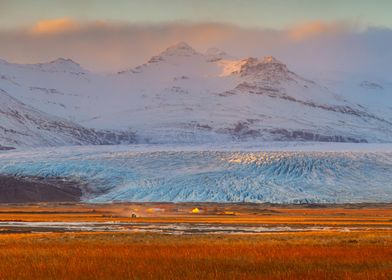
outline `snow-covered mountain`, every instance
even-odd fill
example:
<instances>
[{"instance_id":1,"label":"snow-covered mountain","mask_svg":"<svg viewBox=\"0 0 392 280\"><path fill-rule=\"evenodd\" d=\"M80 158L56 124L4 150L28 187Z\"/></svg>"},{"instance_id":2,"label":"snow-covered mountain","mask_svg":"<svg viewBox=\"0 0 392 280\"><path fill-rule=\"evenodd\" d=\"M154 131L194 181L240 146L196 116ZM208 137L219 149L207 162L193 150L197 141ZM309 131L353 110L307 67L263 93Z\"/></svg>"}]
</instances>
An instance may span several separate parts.
<instances>
[{"instance_id":1,"label":"snow-covered mountain","mask_svg":"<svg viewBox=\"0 0 392 280\"><path fill-rule=\"evenodd\" d=\"M21 146L67 146L65 145L108 144L131 143L134 141L132 133L128 135L122 132L99 131L81 126L68 120L47 114L42 112L22 103L9 95L6 91L0 90L0 142L6 146L0 145L0 150L6 149L6 147Z\"/></svg>"},{"instance_id":2,"label":"snow-covered mountain","mask_svg":"<svg viewBox=\"0 0 392 280\"><path fill-rule=\"evenodd\" d=\"M64 136L64 130L49 126L44 129L36 129L36 122L26 122L22 124L15 120L1 120L3 129L19 131L34 130L34 137L30 139L15 135L1 135L0 145L59 145L93 143L102 143L101 136L88 134L103 130L107 133L118 133L128 141L133 134L128 131L135 131L137 141L144 143L218 143L236 141L293 141L376 142L392 142L392 83L388 81L378 82L369 78L342 80L337 76L332 79L323 77L308 79L292 71L283 63L273 57L236 59L222 50L213 48L202 54L185 43L179 43L154 56L145 64L114 74L99 74L88 71L72 60L60 59L47 63L26 65L0 61L0 86L2 97L2 106L11 110L34 111L37 118L59 123L76 130L81 139L77 138L68 129Z\"/></svg>"}]
</instances>

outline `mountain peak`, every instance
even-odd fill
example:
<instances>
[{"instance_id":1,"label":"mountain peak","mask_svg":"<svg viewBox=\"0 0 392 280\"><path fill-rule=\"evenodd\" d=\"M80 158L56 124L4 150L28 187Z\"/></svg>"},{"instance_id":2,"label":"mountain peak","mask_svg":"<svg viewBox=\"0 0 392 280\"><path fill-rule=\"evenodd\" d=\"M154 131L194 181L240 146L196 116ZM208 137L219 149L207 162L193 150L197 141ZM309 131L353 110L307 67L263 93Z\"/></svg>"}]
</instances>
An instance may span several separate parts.
<instances>
[{"instance_id":1,"label":"mountain peak","mask_svg":"<svg viewBox=\"0 0 392 280\"><path fill-rule=\"evenodd\" d=\"M197 54L197 53L191 46L184 42L180 42L176 44L169 47L163 52L162 51L161 55L170 56L178 55L179 56L188 56Z\"/></svg>"},{"instance_id":2,"label":"mountain peak","mask_svg":"<svg viewBox=\"0 0 392 280\"><path fill-rule=\"evenodd\" d=\"M80 64L77 63L71 59L63 58L58 58L54 60L46 63L36 64L35 66L39 66L41 70L51 72L68 72L72 74L85 74L86 70L82 68Z\"/></svg>"},{"instance_id":3,"label":"mountain peak","mask_svg":"<svg viewBox=\"0 0 392 280\"><path fill-rule=\"evenodd\" d=\"M209 61L218 61L224 59L229 59L233 58L224 51L218 48L213 47L215 48L210 48L205 52L205 56L207 56Z\"/></svg>"},{"instance_id":4,"label":"mountain peak","mask_svg":"<svg viewBox=\"0 0 392 280\"><path fill-rule=\"evenodd\" d=\"M157 56L153 56L148 62L149 63L155 63L159 62L164 61L168 58L173 57L190 57L198 54L191 46L184 42L180 42L176 44L169 47L158 55Z\"/></svg>"},{"instance_id":5,"label":"mountain peak","mask_svg":"<svg viewBox=\"0 0 392 280\"><path fill-rule=\"evenodd\" d=\"M265 56L261 61L261 63L265 63L278 64L284 64L278 60L273 56Z\"/></svg>"},{"instance_id":6,"label":"mountain peak","mask_svg":"<svg viewBox=\"0 0 392 280\"><path fill-rule=\"evenodd\" d=\"M179 42L173 45L168 47L167 49L174 49L189 50L193 50L193 49L190 45L185 42L181 41L182 42Z\"/></svg>"},{"instance_id":7,"label":"mountain peak","mask_svg":"<svg viewBox=\"0 0 392 280\"><path fill-rule=\"evenodd\" d=\"M52 64L65 65L70 65L80 67L80 64L77 63L71 59L67 58L65 58L59 57L61 58L58 58L48 63Z\"/></svg>"},{"instance_id":8,"label":"mountain peak","mask_svg":"<svg viewBox=\"0 0 392 280\"><path fill-rule=\"evenodd\" d=\"M6 60L0 59L0 64L9 64Z\"/></svg>"},{"instance_id":9,"label":"mountain peak","mask_svg":"<svg viewBox=\"0 0 392 280\"><path fill-rule=\"evenodd\" d=\"M227 53L222 50L218 48L214 47L210 48L208 48L205 54L208 55L226 54Z\"/></svg>"},{"instance_id":10,"label":"mountain peak","mask_svg":"<svg viewBox=\"0 0 392 280\"><path fill-rule=\"evenodd\" d=\"M261 60L254 58L250 58L246 59L242 65L240 70L241 76L245 77L250 77L251 79L276 81L281 80L287 80L291 79L289 71L286 65L278 60L272 56L266 56Z\"/></svg>"}]
</instances>

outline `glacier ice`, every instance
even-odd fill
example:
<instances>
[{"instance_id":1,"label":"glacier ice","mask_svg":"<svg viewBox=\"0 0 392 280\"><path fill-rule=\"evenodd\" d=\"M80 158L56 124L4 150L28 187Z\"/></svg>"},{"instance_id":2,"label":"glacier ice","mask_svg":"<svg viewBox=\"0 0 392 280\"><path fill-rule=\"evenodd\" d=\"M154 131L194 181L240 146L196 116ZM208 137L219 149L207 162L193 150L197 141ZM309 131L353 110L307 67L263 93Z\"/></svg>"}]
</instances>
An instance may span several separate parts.
<instances>
[{"instance_id":1,"label":"glacier ice","mask_svg":"<svg viewBox=\"0 0 392 280\"><path fill-rule=\"evenodd\" d=\"M251 150L239 151L200 149L191 150L171 149L138 149L133 146L95 147L83 147L47 148L1 152L0 157L0 174L23 176L56 177L65 177L75 180L80 180L88 183L94 194L85 196L85 201L96 202L123 201L165 201L258 202L287 203L343 203L366 202L392 202L392 151L311 151L303 150L285 151Z\"/></svg>"}]
</instances>

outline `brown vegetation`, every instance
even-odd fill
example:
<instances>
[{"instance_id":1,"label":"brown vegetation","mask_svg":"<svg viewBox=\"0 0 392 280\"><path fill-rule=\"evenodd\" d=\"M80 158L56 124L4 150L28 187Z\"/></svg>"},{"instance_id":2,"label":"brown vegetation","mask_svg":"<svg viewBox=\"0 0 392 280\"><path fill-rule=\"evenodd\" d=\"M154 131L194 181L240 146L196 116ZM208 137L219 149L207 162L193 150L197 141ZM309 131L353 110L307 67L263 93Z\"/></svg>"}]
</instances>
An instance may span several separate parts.
<instances>
[{"instance_id":1,"label":"brown vegetation","mask_svg":"<svg viewBox=\"0 0 392 280\"><path fill-rule=\"evenodd\" d=\"M293 233L275 233L226 235L222 234L210 235L169 235L146 233L84 233L0 234L0 279L183 279L391 279L392 271L392 210L390 205L368 206L355 205L315 208L292 206L232 205L210 204L148 204L123 204L101 205L71 204L7 205L0 206L0 221L125 221L155 223L175 222L196 223L194 222L237 224L289 225L302 226L310 224L328 226L354 225L359 229L351 232L328 231ZM196 207L202 211L193 215L190 211ZM130 213L137 213L137 218L130 218Z\"/></svg>"},{"instance_id":2,"label":"brown vegetation","mask_svg":"<svg viewBox=\"0 0 392 280\"><path fill-rule=\"evenodd\" d=\"M374 232L365 234L353 233L314 233L270 234L246 236L177 236L146 234L78 234L16 235L0 236L0 279L389 279L392 272L392 238L390 234Z\"/></svg>"}]
</instances>

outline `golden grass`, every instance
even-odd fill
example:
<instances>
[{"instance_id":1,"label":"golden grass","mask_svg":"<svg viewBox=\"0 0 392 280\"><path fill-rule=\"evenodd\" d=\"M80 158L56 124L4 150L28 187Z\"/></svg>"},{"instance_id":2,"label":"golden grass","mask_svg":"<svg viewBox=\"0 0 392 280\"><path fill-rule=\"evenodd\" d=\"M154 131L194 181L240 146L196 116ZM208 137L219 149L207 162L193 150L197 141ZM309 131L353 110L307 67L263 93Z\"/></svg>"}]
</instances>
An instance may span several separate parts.
<instances>
[{"instance_id":1,"label":"golden grass","mask_svg":"<svg viewBox=\"0 0 392 280\"><path fill-rule=\"evenodd\" d=\"M392 205L360 206L343 206L320 208L306 208L295 206L284 207L259 205L191 204L131 204L96 205L86 204L70 204L6 205L0 206L0 221L83 221L90 222L119 221L157 223L198 223L251 224L301 226L313 225L326 226L349 226L358 227L357 232L335 232L269 233L257 235L208 235L177 236L154 234L110 233L58 233L36 234L0 234L0 280L19 279L199 279L392 279L392 230L383 228L392 226ZM189 213L196 207L202 209L203 213L193 214ZM137 212L138 218L130 219L130 213ZM153 208L160 208L157 212L149 210ZM226 212L231 215L221 215Z\"/></svg>"},{"instance_id":2,"label":"golden grass","mask_svg":"<svg viewBox=\"0 0 392 280\"><path fill-rule=\"evenodd\" d=\"M130 221L130 213L136 213L139 217L131 221L136 222L158 223L163 222L174 223L178 222L197 223L251 224L292 225L321 225L329 226L337 225L392 226L392 205L387 205L371 207L352 208L348 207L306 208L295 206L286 207L249 205L215 204L165 204L153 203L139 204L104 204L100 205L86 204L42 204L23 206L24 205L14 206L0 205L0 221L54 221L60 222L83 221L89 222L94 221L100 222L105 221ZM205 211L199 214L192 214L191 210L198 206ZM150 208L158 208L164 210L159 212L150 212ZM220 215L225 212L232 212L236 215Z\"/></svg>"},{"instance_id":3,"label":"golden grass","mask_svg":"<svg viewBox=\"0 0 392 280\"><path fill-rule=\"evenodd\" d=\"M4 235L0 237L0 279L391 279L392 267L392 235L374 231L373 233L303 233L226 236L175 236L148 234L48 234L26 235Z\"/></svg>"}]
</instances>

